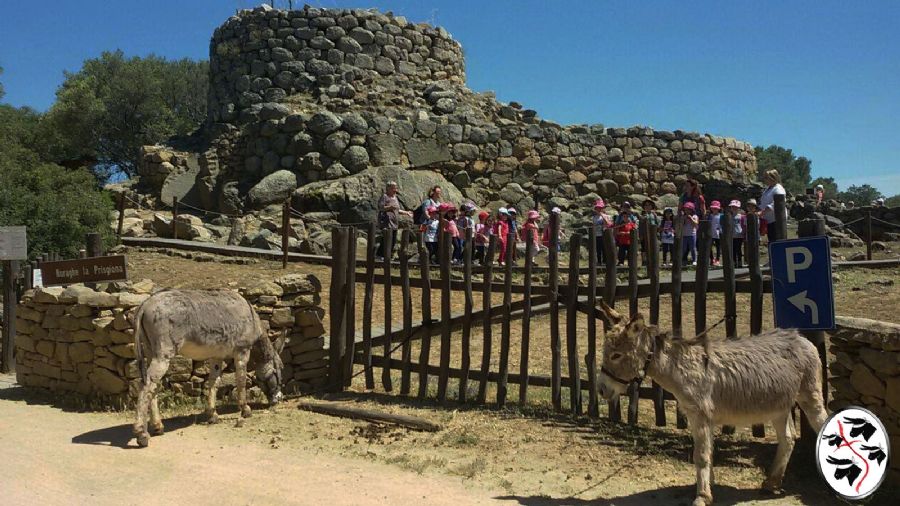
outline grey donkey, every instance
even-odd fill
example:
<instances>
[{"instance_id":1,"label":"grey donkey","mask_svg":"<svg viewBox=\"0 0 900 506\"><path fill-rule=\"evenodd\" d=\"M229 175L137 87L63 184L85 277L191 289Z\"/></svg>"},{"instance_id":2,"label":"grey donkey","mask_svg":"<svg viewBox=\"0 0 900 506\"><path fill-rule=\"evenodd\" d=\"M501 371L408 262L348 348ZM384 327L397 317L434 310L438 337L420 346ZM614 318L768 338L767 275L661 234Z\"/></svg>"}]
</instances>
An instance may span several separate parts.
<instances>
[{"instance_id":1,"label":"grey donkey","mask_svg":"<svg viewBox=\"0 0 900 506\"><path fill-rule=\"evenodd\" d=\"M774 461L762 486L765 491L779 491L794 444L791 410L798 403L817 432L827 419L822 393L822 371L817 348L795 330L777 329L747 338L710 341L710 339L672 340L653 326L645 324L643 317L638 313L628 320L601 301L601 308L612 328L606 334L599 377L601 394L611 400L625 393L627 386L648 376L675 396L688 421L693 436L697 494L694 506L711 504L713 434L716 426L723 424L742 426L771 421L777 434L778 444Z\"/></svg>"},{"instance_id":2,"label":"grey donkey","mask_svg":"<svg viewBox=\"0 0 900 506\"><path fill-rule=\"evenodd\" d=\"M252 412L246 401L246 373L252 350L256 364L256 377L272 405L276 404L282 399L281 384L282 361L279 356L284 343L281 337L274 346L264 331L257 313L241 295L235 291L197 290L166 290L154 294L142 303L135 315L135 334L136 356L140 368L142 381L136 404L137 415L133 430L139 446L148 447L150 436L147 425L147 414L150 410L150 431L156 436L164 431L158 408L157 393L159 383L167 370L171 359L176 355L207 362L210 372L206 384L208 389L206 414L210 423L217 423L218 417L215 409L217 384L227 358L233 358L235 367L237 400L243 417L249 417ZM145 354L149 360L149 366L144 361Z\"/></svg>"}]
</instances>

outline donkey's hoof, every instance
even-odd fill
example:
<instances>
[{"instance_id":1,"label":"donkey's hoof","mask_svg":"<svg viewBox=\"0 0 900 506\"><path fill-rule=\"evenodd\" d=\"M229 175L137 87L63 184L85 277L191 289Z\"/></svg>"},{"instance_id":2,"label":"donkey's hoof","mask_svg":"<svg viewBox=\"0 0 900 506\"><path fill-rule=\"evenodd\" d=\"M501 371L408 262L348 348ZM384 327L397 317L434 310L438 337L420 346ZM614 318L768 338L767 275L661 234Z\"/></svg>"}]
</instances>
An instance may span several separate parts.
<instances>
[{"instance_id":1,"label":"donkey's hoof","mask_svg":"<svg viewBox=\"0 0 900 506\"><path fill-rule=\"evenodd\" d=\"M160 436L164 434L165 433L164 426L161 422L159 424L151 425L149 429L149 432L151 436Z\"/></svg>"},{"instance_id":2,"label":"donkey's hoof","mask_svg":"<svg viewBox=\"0 0 900 506\"><path fill-rule=\"evenodd\" d=\"M215 424L219 423L219 418L217 413L214 412L207 415L207 423L213 425L211 424Z\"/></svg>"},{"instance_id":3,"label":"donkey's hoof","mask_svg":"<svg viewBox=\"0 0 900 506\"><path fill-rule=\"evenodd\" d=\"M708 506L712 504L712 497L698 496L697 496L694 501L693 500L692 506Z\"/></svg>"},{"instance_id":4,"label":"donkey's hoof","mask_svg":"<svg viewBox=\"0 0 900 506\"><path fill-rule=\"evenodd\" d=\"M761 484L761 493L765 495L772 496L780 495L784 492L781 486L781 480L771 479L773 478L768 478Z\"/></svg>"},{"instance_id":5,"label":"donkey's hoof","mask_svg":"<svg viewBox=\"0 0 900 506\"><path fill-rule=\"evenodd\" d=\"M241 415L243 418L247 418L251 417L252 413L251 408L248 406L244 406L241 410Z\"/></svg>"},{"instance_id":6,"label":"donkey's hoof","mask_svg":"<svg viewBox=\"0 0 900 506\"><path fill-rule=\"evenodd\" d=\"M143 448L148 446L150 441L150 437L149 433L143 432L137 435L136 439L138 446Z\"/></svg>"}]
</instances>

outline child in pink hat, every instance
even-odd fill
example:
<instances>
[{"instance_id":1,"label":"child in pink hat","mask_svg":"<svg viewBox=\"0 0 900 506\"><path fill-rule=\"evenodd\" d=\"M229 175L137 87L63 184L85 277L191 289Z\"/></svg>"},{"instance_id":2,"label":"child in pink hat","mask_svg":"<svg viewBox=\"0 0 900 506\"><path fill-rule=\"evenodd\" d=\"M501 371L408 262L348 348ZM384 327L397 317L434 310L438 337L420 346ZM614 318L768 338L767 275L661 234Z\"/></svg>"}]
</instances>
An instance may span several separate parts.
<instances>
[{"instance_id":1,"label":"child in pink hat","mask_svg":"<svg viewBox=\"0 0 900 506\"><path fill-rule=\"evenodd\" d=\"M536 210L529 210L526 216L526 221L523 225L520 231L520 236L521 240L527 242L527 238L530 237L533 245L533 250L532 259L537 252L540 246L538 230L538 222L540 219L540 213Z\"/></svg>"},{"instance_id":2,"label":"child in pink hat","mask_svg":"<svg viewBox=\"0 0 900 506\"><path fill-rule=\"evenodd\" d=\"M681 208L681 214L684 216L682 228L683 232L682 261L687 263L689 254L691 261L691 265L696 265L696 257L697 253L696 246L696 234L699 222L694 203L689 201L683 204Z\"/></svg>"},{"instance_id":3,"label":"child in pink hat","mask_svg":"<svg viewBox=\"0 0 900 506\"><path fill-rule=\"evenodd\" d=\"M721 203L717 200L713 200L709 205L710 213L708 216L710 223L710 227L712 239L712 243L714 251L711 249L710 254L712 266L716 266L720 265L721 253L721 220L722 216L721 209Z\"/></svg>"},{"instance_id":4,"label":"child in pink hat","mask_svg":"<svg viewBox=\"0 0 900 506\"><path fill-rule=\"evenodd\" d=\"M733 231L732 248L735 268L739 268L743 266L743 249L746 227L746 215L741 213L741 202L735 199L730 202L729 206L733 222Z\"/></svg>"}]
</instances>

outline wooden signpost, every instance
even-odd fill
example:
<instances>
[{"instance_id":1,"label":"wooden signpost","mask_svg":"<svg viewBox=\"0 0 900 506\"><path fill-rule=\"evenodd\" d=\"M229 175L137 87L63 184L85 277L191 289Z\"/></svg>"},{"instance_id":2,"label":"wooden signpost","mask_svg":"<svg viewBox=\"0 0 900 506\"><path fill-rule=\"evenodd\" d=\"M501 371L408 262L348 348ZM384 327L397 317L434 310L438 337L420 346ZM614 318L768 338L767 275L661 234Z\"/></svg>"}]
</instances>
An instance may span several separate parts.
<instances>
[{"instance_id":1,"label":"wooden signpost","mask_svg":"<svg viewBox=\"0 0 900 506\"><path fill-rule=\"evenodd\" d=\"M15 279L18 268L18 260L27 260L27 242L26 227L21 226L13 227L0 227L0 261L2 261L3 274L2 279L4 319L3 318L2 349L0 356L0 372L5 373L14 372L15 366L13 353L15 339L16 301Z\"/></svg>"},{"instance_id":2,"label":"wooden signpost","mask_svg":"<svg viewBox=\"0 0 900 506\"><path fill-rule=\"evenodd\" d=\"M127 279L127 264L125 255L115 255L51 262L43 262L40 266L43 286L64 285L68 284L110 281L119 281Z\"/></svg>"}]
</instances>

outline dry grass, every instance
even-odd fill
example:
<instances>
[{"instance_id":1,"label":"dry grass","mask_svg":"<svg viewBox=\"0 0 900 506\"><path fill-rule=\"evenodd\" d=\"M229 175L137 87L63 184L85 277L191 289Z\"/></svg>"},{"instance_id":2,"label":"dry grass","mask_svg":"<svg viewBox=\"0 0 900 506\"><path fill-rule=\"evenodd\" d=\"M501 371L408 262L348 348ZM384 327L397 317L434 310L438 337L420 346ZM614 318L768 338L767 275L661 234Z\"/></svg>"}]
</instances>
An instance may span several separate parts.
<instances>
[{"instance_id":1,"label":"dry grass","mask_svg":"<svg viewBox=\"0 0 900 506\"><path fill-rule=\"evenodd\" d=\"M518 386L509 384L507 409L496 410L496 385L489 384L487 406L461 405L453 401L442 407L433 401L438 380L429 377L429 398L423 401L395 395L400 383L399 371L393 371L394 392L385 392L380 385L381 370L375 370L376 390L366 392L362 376L356 377L350 390L339 398L384 411L418 415L443 424L443 432L423 434L300 412L291 403L270 416L250 419L265 437L277 430L283 446L298 445L387 462L420 473L448 474L505 491L513 497L543 505L548 497L566 497L573 502L615 497L630 497L637 502L689 502L694 473L689 458L691 443L687 432L674 428L674 403L666 403L668 426L655 428L651 402L640 402L638 426L608 423L605 403L600 402L601 419L574 418L552 411L549 388L529 387L528 404L517 406ZM130 275L135 279L148 277L163 285L185 287L220 287L261 277L272 279L284 273L277 262L262 261L249 266L202 263L150 253L129 254ZM716 461L717 494L739 501L751 499L774 452L772 430L764 441L752 438L746 429L733 436L718 437ZM897 312L879 309L900 307L900 269L855 269L838 271L835 286L838 314L900 322ZM550 326L547 314L530 318L529 373L550 375ZM829 503L814 472L804 476L789 472L787 484L789 495L778 502L820 504ZM509 372L519 372L523 321L511 321ZM292 263L287 272L315 273L323 283L323 304L328 304L329 268ZM484 341L480 323L472 328L470 356L473 370L480 367ZM725 314L722 294L710 294L706 301L709 325ZM373 295L373 327L383 326L384 290L377 285ZM749 328L748 295L738 295L738 332L745 335ZM575 327L579 358L587 352L587 319L580 313ZM499 370L501 324L492 325L491 371ZM684 294L684 334L692 334L695 302L693 294ZM390 312L395 326L402 322L401 289L393 288ZM567 375L565 310L560 312L562 374ZM458 331L451 340L451 367L459 367L463 356ZM669 297L663 296L660 326L671 327ZM430 364L439 364L440 336L432 338ZM363 285L357 285L357 325L362 325ZM452 292L452 313L463 312L462 293ZM771 297L765 297L764 327L771 327ZM440 315L440 290L432 290L433 315ZM413 289L414 320L418 320L421 290ZM458 381L450 380L448 391L451 401L458 396ZM414 371L411 378L412 394L417 393L418 377ZM481 293L474 293L475 310L482 308ZM413 360L419 359L419 342L412 343ZM469 398L474 398L478 383L470 381ZM714 337L725 337L722 325L713 332ZM492 303L499 304L503 295L494 293ZM602 346L602 331L598 328L598 351ZM581 376L585 376L583 359L578 360ZM640 310L647 312L647 299L641 301ZM568 404L568 391L563 389L564 405ZM623 413L627 412L627 399L623 399Z\"/></svg>"}]
</instances>

